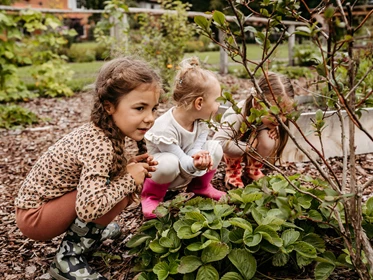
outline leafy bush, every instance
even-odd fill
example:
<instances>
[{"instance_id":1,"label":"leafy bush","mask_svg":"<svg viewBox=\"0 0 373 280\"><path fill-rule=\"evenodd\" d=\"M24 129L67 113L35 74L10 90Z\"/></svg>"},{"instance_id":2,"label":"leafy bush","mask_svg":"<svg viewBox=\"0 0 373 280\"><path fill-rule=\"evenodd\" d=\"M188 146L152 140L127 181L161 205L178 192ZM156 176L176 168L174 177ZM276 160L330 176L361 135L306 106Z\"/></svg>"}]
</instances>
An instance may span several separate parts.
<instances>
[{"instance_id":1,"label":"leafy bush","mask_svg":"<svg viewBox=\"0 0 373 280\"><path fill-rule=\"evenodd\" d=\"M185 51L186 53L199 52L213 51L217 51L219 50L219 46L211 42L204 36L200 36L199 38L195 38L190 40L185 43Z\"/></svg>"},{"instance_id":2,"label":"leafy bush","mask_svg":"<svg viewBox=\"0 0 373 280\"><path fill-rule=\"evenodd\" d=\"M73 92L66 84L72 77L73 73L65 63L59 60L54 61L49 61L41 65L35 66L32 70L32 75L35 80L35 84L41 96L57 97L58 96L72 96Z\"/></svg>"},{"instance_id":3,"label":"leafy bush","mask_svg":"<svg viewBox=\"0 0 373 280\"><path fill-rule=\"evenodd\" d=\"M130 239L126 245L131 248L130 253L137 256L134 271L141 272L138 279L251 279L273 269L283 268L289 271L297 271L308 266L314 266L315 279L327 279L336 267L352 268L348 255L343 253L336 257L333 252L327 250L325 234L336 232L338 227L333 210L337 209L340 216L344 217L344 211L340 201L341 197L323 181L297 175L285 179L280 175L274 175L248 185L243 189L229 190L229 199L219 202L198 197L189 200L189 194L180 194L174 199L161 204L156 210L158 218L146 222L140 227L139 232ZM366 230L372 234L373 199L367 203ZM306 185L313 185L317 188L310 188Z\"/></svg>"},{"instance_id":4,"label":"leafy bush","mask_svg":"<svg viewBox=\"0 0 373 280\"><path fill-rule=\"evenodd\" d=\"M158 17L146 14L139 15L141 42L142 48L137 50L138 54L142 56L159 68L163 79L166 92L168 91L172 83L178 64L184 56L184 51L186 43L191 39L195 32L193 26L188 22L187 11L191 6L180 1L162 0L161 2L162 8L173 11L175 13L165 13Z\"/></svg>"},{"instance_id":5,"label":"leafy bush","mask_svg":"<svg viewBox=\"0 0 373 280\"><path fill-rule=\"evenodd\" d=\"M18 126L30 125L34 123L38 123L38 119L37 115L30 111L22 107L15 105L4 105L0 104L0 128L5 128L7 129Z\"/></svg>"},{"instance_id":6,"label":"leafy bush","mask_svg":"<svg viewBox=\"0 0 373 280\"><path fill-rule=\"evenodd\" d=\"M70 49L67 50L66 54L70 62L91 62L96 60L96 52L94 49L90 49L82 47L81 48L79 44L72 44L70 48Z\"/></svg>"},{"instance_id":7,"label":"leafy bush","mask_svg":"<svg viewBox=\"0 0 373 280\"><path fill-rule=\"evenodd\" d=\"M296 59L298 65L301 66L308 66L317 65L322 61L322 57L320 52L316 46L310 43L303 43L305 44L296 45L294 48L294 59Z\"/></svg>"}]
</instances>

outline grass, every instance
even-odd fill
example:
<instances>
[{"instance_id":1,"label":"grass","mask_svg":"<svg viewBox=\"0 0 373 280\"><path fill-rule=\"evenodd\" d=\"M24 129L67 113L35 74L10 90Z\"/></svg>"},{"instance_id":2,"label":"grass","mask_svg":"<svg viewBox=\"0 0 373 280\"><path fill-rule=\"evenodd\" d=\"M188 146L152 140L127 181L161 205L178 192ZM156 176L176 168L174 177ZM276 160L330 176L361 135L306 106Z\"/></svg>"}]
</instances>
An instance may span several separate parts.
<instances>
[{"instance_id":1,"label":"grass","mask_svg":"<svg viewBox=\"0 0 373 280\"><path fill-rule=\"evenodd\" d=\"M100 68L104 63L104 61L93 61L95 62L75 63L69 63L70 68L75 72L71 80L67 84L75 93L94 83L95 79ZM22 67L18 68L19 73L21 80L25 82L28 87L32 87L33 80L30 75L30 71L31 67Z\"/></svg>"},{"instance_id":2,"label":"grass","mask_svg":"<svg viewBox=\"0 0 373 280\"><path fill-rule=\"evenodd\" d=\"M220 52L218 51L214 51L212 52L192 53L188 53L184 56L186 57L190 57L194 55L198 56L203 62L213 65L219 65L220 61ZM247 58L250 60L260 60L263 52L260 46L255 44L251 44L247 46ZM272 58L277 59L287 59L288 57L288 48L287 44L282 44L277 48L275 52L272 56ZM229 63L234 63L234 62L230 57L229 59Z\"/></svg>"},{"instance_id":3,"label":"grass","mask_svg":"<svg viewBox=\"0 0 373 280\"><path fill-rule=\"evenodd\" d=\"M74 72L73 78L66 84L75 92L80 91L94 82L98 72L100 68L104 63L104 61L93 61L95 62L73 63L69 63L70 67ZM211 65L214 70L218 70L220 62L220 55L219 51L214 51L212 52L206 52L186 53L185 57L197 56L202 61L207 64ZM253 60L258 60L261 58L262 50L259 45L249 45L247 48L247 55L248 59ZM30 67L21 67L18 69L21 79L30 87L32 88L33 80L30 74ZM287 59L287 46L285 43L284 45L280 45L276 52L273 56L274 58ZM229 58L229 72L233 72L243 68L240 64L235 64L233 60ZM92 45L94 43L86 43L87 47Z\"/></svg>"}]
</instances>

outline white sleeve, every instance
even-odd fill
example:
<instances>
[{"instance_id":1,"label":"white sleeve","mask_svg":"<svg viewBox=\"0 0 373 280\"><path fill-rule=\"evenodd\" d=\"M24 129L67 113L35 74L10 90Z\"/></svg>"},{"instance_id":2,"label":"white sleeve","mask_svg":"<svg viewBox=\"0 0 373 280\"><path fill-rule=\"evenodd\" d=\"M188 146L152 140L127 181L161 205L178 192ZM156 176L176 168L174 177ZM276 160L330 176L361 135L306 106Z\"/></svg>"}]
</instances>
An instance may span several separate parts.
<instances>
[{"instance_id":1,"label":"white sleeve","mask_svg":"<svg viewBox=\"0 0 373 280\"><path fill-rule=\"evenodd\" d=\"M228 114L222 119L221 126L215 134L212 139L217 140L221 143L224 153L232 154L243 155L246 148L246 142L241 141L237 139L237 135L241 135L240 130L241 125L243 121L242 115L232 112L231 114L227 112Z\"/></svg>"},{"instance_id":2,"label":"white sleeve","mask_svg":"<svg viewBox=\"0 0 373 280\"><path fill-rule=\"evenodd\" d=\"M198 152L202 150L202 146L206 143L208 134L209 132L210 131L206 130L201 133L200 134L194 144L193 150L192 148L188 153L189 156L192 156Z\"/></svg>"}]
</instances>

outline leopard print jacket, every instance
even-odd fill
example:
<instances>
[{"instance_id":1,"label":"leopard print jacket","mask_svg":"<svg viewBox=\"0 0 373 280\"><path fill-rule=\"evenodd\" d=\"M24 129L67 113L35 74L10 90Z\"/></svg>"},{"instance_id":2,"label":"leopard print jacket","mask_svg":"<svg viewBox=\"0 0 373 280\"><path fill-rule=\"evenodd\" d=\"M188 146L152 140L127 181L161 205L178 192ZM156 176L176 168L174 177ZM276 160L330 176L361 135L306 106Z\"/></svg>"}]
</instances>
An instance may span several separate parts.
<instances>
[{"instance_id":1,"label":"leopard print jacket","mask_svg":"<svg viewBox=\"0 0 373 280\"><path fill-rule=\"evenodd\" d=\"M135 191L137 187L133 178L127 172L125 175L117 177L110 181L109 178L109 173L113 158L113 150L111 141L104 135L103 131L90 122L75 130L61 139L47 150L38 160L24 181L19 191L18 196L15 201L15 206L22 209L37 208L48 201L61 196L70 191L77 190L76 207L76 211L79 218L86 222L92 221L102 216L112 209L118 202Z\"/></svg>"}]
</instances>

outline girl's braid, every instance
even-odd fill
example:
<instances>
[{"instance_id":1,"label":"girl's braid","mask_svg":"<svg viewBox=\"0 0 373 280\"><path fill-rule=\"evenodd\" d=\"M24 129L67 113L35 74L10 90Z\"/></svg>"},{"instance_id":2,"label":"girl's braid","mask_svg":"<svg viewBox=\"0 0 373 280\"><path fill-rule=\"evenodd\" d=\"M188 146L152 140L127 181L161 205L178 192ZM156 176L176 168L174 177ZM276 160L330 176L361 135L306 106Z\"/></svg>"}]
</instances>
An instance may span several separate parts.
<instances>
[{"instance_id":1,"label":"girl's braid","mask_svg":"<svg viewBox=\"0 0 373 280\"><path fill-rule=\"evenodd\" d=\"M112 118L105 109L102 102L97 98L95 102L93 107L91 119L95 125L101 128L104 133L110 140L114 151L113 158L113 163L111 171L109 174L111 179L123 174L126 170L127 160L125 156L124 150L125 144L125 138L121 132L114 123ZM99 90L104 90L103 88Z\"/></svg>"}]
</instances>

